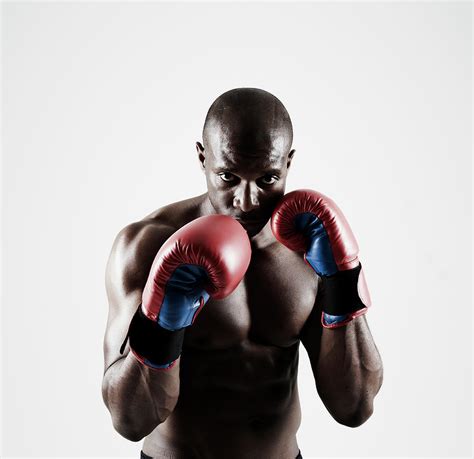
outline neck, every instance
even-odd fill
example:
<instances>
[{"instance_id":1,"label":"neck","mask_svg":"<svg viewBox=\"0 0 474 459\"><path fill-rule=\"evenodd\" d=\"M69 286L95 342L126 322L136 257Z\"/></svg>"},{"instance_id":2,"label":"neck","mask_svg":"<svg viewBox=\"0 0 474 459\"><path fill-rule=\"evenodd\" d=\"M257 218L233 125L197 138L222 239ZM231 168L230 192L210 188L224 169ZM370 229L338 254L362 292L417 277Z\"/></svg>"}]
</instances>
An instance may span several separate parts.
<instances>
[{"instance_id":1,"label":"neck","mask_svg":"<svg viewBox=\"0 0 474 459\"><path fill-rule=\"evenodd\" d=\"M270 219L258 234L254 235L249 237L252 247L257 248L263 248L276 241L271 230Z\"/></svg>"}]
</instances>

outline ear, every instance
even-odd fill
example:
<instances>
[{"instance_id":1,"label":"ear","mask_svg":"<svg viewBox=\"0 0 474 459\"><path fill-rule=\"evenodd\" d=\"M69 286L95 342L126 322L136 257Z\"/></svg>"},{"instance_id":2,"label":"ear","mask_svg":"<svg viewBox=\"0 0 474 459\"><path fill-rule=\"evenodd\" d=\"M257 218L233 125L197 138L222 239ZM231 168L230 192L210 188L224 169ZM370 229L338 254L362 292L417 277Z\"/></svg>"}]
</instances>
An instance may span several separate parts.
<instances>
[{"instance_id":1,"label":"ear","mask_svg":"<svg viewBox=\"0 0 474 459\"><path fill-rule=\"evenodd\" d=\"M205 167L205 150L203 146L200 142L197 141L196 144L196 149L198 154L198 158L201 164L201 167L204 171Z\"/></svg>"},{"instance_id":2,"label":"ear","mask_svg":"<svg viewBox=\"0 0 474 459\"><path fill-rule=\"evenodd\" d=\"M294 149L290 151L288 155L287 162L287 168L289 168L291 164L295 151Z\"/></svg>"}]
</instances>

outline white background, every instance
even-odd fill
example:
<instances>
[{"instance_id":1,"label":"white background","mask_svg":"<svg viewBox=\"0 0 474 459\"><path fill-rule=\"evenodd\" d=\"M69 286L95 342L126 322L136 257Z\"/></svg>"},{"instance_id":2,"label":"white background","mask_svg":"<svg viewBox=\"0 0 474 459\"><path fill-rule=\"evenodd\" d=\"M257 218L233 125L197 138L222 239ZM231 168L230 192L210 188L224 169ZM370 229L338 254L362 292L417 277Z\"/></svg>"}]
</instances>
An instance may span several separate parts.
<instances>
[{"instance_id":1,"label":"white background","mask_svg":"<svg viewBox=\"0 0 474 459\"><path fill-rule=\"evenodd\" d=\"M311 187L331 196L342 207L357 237L374 305L367 317L385 365L385 380L371 419L357 430L340 426L330 417L317 396L305 351L301 349L299 384L304 418L297 438L304 456L468 456L471 452L471 174L471 4L421 3L244 4L3 3L3 215L3 296L2 300L3 396L3 456L137 456L140 446L118 436L101 399L102 342L107 312L103 270L113 239L122 227L162 205L206 191L194 150L208 107L219 94L234 87L256 86L274 93L287 106L294 124L296 153L287 189Z\"/></svg>"}]
</instances>

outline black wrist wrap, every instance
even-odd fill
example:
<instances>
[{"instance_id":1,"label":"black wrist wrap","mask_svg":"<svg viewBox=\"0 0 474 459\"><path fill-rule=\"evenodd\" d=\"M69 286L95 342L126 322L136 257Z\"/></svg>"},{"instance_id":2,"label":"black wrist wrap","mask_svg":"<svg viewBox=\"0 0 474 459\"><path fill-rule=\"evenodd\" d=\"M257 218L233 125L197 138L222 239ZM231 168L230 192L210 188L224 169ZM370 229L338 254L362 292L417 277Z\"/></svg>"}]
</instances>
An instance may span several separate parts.
<instances>
[{"instance_id":1,"label":"black wrist wrap","mask_svg":"<svg viewBox=\"0 0 474 459\"><path fill-rule=\"evenodd\" d=\"M158 323L151 320L143 313L140 305L134 315L130 324L127 336L119 351L122 355L128 337L130 341L130 346L134 352L150 362L151 364L160 365L165 365L174 361L180 356L184 338L185 328L175 331L171 331L161 327Z\"/></svg>"},{"instance_id":2,"label":"black wrist wrap","mask_svg":"<svg viewBox=\"0 0 474 459\"><path fill-rule=\"evenodd\" d=\"M360 298L357 290L359 276L361 269L361 263L355 269L340 271L333 275L329 276L322 276L322 286L321 299L323 312L332 315L343 315L348 314L366 307Z\"/></svg>"}]
</instances>

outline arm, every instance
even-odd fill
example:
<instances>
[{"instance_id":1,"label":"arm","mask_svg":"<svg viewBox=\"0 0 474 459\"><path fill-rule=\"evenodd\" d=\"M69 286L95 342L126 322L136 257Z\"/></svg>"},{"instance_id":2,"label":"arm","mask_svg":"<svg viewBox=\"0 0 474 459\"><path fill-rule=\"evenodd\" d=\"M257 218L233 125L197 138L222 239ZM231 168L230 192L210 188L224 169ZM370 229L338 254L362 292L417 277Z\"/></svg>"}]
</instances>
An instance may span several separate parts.
<instances>
[{"instance_id":1,"label":"arm","mask_svg":"<svg viewBox=\"0 0 474 459\"><path fill-rule=\"evenodd\" d=\"M179 395L179 362L168 371L156 371L140 363L130 351L129 344L125 348L124 354L120 355L120 348L125 338L132 318L141 300L142 293L155 255L162 244L173 231L171 227L139 222L126 227L117 237L111 252L106 271L106 286L109 303L109 313L104 342L104 354L105 366L102 387L103 399L110 412L114 428L123 436L132 441L138 441L149 433L173 411Z\"/></svg>"},{"instance_id":2,"label":"arm","mask_svg":"<svg viewBox=\"0 0 474 459\"><path fill-rule=\"evenodd\" d=\"M364 423L371 415L373 411L373 401L381 386L383 377L383 369L381 359L364 316L357 317L345 326L332 329L321 327L321 307L317 302L301 334L301 340L308 353L319 396L334 419L341 424L351 427L356 427Z\"/></svg>"},{"instance_id":3,"label":"arm","mask_svg":"<svg viewBox=\"0 0 474 459\"><path fill-rule=\"evenodd\" d=\"M358 254L358 245L349 225L342 212L330 198L318 192L310 190L297 190L286 195L276 208L272 217L272 229L277 239L291 249L303 253L306 261L318 276L319 287L315 306L302 331L301 340L308 351L319 395L332 416L340 423L353 427L359 426L369 418L373 409L373 400L382 383L382 366L380 358L364 317L370 304L370 298Z\"/></svg>"},{"instance_id":4,"label":"arm","mask_svg":"<svg viewBox=\"0 0 474 459\"><path fill-rule=\"evenodd\" d=\"M197 316L210 297L218 299L228 296L239 284L250 262L251 250L247 234L240 224L232 218L224 215L210 215L195 219L178 230L164 241L169 232L164 228L153 225L139 229L136 235L127 229L114 246L107 271L107 285L111 309L105 343L106 369L104 379L104 400L112 415L114 425L121 434L132 440L138 440L147 435L172 412L177 402L179 387L179 362L185 329L193 324ZM130 343L130 351L124 361L120 356L128 338Z\"/></svg>"}]
</instances>

